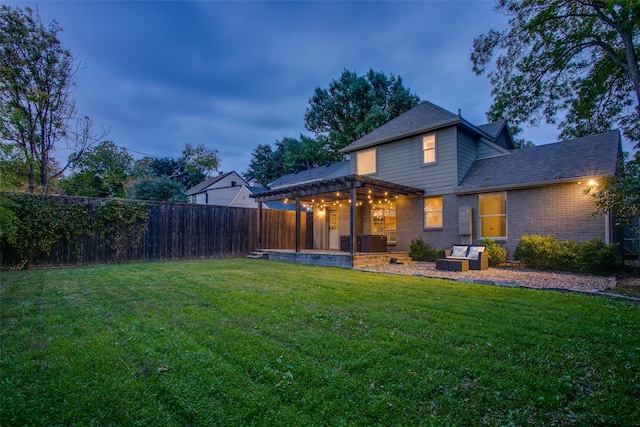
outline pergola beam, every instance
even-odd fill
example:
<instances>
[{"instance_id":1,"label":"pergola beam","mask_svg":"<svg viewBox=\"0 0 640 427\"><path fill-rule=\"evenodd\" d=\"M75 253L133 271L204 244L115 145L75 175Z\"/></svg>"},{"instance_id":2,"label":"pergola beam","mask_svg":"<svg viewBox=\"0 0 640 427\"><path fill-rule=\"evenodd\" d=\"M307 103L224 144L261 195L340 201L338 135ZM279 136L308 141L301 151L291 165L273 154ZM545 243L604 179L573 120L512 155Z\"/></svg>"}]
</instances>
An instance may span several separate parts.
<instances>
[{"instance_id":1,"label":"pergola beam","mask_svg":"<svg viewBox=\"0 0 640 427\"><path fill-rule=\"evenodd\" d=\"M259 202L263 202L290 199L303 198L313 196L325 195L333 200L336 200L343 197L330 196L338 192L365 188L374 191L375 197L391 196L396 195L414 195L423 194L423 190L416 188L387 182L357 175L350 175L344 177L294 185L277 189L270 189L260 193L253 194L250 196Z\"/></svg>"}]
</instances>

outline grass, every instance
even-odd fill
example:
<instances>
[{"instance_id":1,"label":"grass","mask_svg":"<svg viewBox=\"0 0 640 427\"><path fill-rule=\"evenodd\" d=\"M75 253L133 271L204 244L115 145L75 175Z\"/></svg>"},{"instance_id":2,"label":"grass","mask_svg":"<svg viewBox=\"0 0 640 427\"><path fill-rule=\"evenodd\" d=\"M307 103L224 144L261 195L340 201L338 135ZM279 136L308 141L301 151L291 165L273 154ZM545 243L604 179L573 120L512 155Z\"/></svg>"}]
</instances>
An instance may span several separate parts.
<instances>
[{"instance_id":1,"label":"grass","mask_svg":"<svg viewBox=\"0 0 640 427\"><path fill-rule=\"evenodd\" d=\"M0 424L5 425L167 425L348 426L398 425L636 425L640 417L640 310L628 302L584 295L517 289L263 261L234 259L133 264L4 273L0 274Z\"/></svg>"}]
</instances>

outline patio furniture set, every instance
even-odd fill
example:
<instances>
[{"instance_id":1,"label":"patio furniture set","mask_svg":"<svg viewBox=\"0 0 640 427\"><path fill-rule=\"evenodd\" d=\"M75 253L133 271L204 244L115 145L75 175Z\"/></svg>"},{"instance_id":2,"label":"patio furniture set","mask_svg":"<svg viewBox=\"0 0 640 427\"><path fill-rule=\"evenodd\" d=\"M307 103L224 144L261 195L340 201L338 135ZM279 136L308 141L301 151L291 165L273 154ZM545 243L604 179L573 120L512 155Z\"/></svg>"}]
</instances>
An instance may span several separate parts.
<instances>
[{"instance_id":1,"label":"patio furniture set","mask_svg":"<svg viewBox=\"0 0 640 427\"><path fill-rule=\"evenodd\" d=\"M486 247L481 245L454 245L451 250L444 250L444 258L436 260L436 270L457 271L480 270L488 269L488 256L485 252Z\"/></svg>"}]
</instances>

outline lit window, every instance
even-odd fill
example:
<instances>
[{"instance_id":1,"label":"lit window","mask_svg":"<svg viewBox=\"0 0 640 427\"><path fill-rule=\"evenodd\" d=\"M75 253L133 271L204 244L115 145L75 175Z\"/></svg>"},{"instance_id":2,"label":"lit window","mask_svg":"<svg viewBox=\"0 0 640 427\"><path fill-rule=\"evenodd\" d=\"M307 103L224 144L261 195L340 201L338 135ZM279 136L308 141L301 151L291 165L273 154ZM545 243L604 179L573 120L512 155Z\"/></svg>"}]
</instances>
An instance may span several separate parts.
<instances>
[{"instance_id":1,"label":"lit window","mask_svg":"<svg viewBox=\"0 0 640 427\"><path fill-rule=\"evenodd\" d=\"M442 197L425 197L424 200L424 228L439 228L443 227Z\"/></svg>"},{"instance_id":2,"label":"lit window","mask_svg":"<svg viewBox=\"0 0 640 427\"><path fill-rule=\"evenodd\" d=\"M507 235L507 222L506 199L506 193L492 193L488 194L480 194L478 200L479 208L480 238L506 239Z\"/></svg>"},{"instance_id":3,"label":"lit window","mask_svg":"<svg viewBox=\"0 0 640 427\"><path fill-rule=\"evenodd\" d=\"M430 134L423 137L423 163L425 164L436 163L436 139L435 134Z\"/></svg>"},{"instance_id":4,"label":"lit window","mask_svg":"<svg viewBox=\"0 0 640 427\"><path fill-rule=\"evenodd\" d=\"M396 233L397 229L396 214L396 203L394 202L384 201L386 202L374 203L371 206L371 233L377 235L387 235L387 243L396 243Z\"/></svg>"},{"instance_id":5,"label":"lit window","mask_svg":"<svg viewBox=\"0 0 640 427\"><path fill-rule=\"evenodd\" d=\"M376 173L376 151L375 147L370 149L362 150L356 153L356 158L357 174L360 175L372 174Z\"/></svg>"}]
</instances>

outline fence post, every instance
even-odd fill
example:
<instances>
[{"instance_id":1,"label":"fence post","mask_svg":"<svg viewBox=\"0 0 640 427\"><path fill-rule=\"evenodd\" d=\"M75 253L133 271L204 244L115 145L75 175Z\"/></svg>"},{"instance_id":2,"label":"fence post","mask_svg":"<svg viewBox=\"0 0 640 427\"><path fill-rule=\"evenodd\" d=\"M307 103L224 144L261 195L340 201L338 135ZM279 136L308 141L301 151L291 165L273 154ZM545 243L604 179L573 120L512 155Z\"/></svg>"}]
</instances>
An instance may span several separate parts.
<instances>
[{"instance_id":1,"label":"fence post","mask_svg":"<svg viewBox=\"0 0 640 427\"><path fill-rule=\"evenodd\" d=\"M300 200L299 196L296 196L295 203L296 203L295 220L295 253L300 252L300 246L299 242L300 234Z\"/></svg>"},{"instance_id":2,"label":"fence post","mask_svg":"<svg viewBox=\"0 0 640 427\"><path fill-rule=\"evenodd\" d=\"M257 226L256 247L256 251L262 250L261 249L261 220L263 203L262 202L258 202L257 219Z\"/></svg>"}]
</instances>

